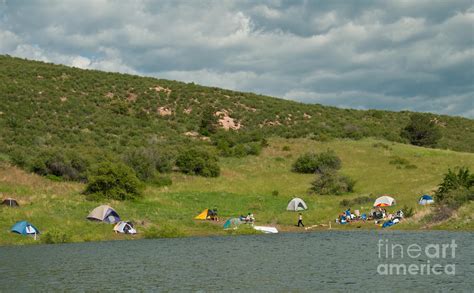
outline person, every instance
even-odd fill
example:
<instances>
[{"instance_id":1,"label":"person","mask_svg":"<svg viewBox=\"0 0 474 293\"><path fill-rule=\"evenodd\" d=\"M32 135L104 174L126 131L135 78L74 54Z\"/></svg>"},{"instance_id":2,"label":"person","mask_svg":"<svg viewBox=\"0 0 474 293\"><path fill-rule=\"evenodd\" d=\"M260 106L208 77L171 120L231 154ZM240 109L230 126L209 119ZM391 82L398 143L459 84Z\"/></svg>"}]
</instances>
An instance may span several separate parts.
<instances>
[{"instance_id":1,"label":"person","mask_svg":"<svg viewBox=\"0 0 474 293\"><path fill-rule=\"evenodd\" d=\"M303 218L301 213L299 213L298 218L298 222L297 226L300 227L300 224L303 228L304 226L303 221L302 223Z\"/></svg>"},{"instance_id":2,"label":"person","mask_svg":"<svg viewBox=\"0 0 474 293\"><path fill-rule=\"evenodd\" d=\"M219 221L218 217L218 213L217 208L214 208L213 211L213 216L215 221Z\"/></svg>"},{"instance_id":3,"label":"person","mask_svg":"<svg viewBox=\"0 0 474 293\"><path fill-rule=\"evenodd\" d=\"M351 215L351 211L349 207L345 212L346 217L347 221L350 221L352 219Z\"/></svg>"}]
</instances>

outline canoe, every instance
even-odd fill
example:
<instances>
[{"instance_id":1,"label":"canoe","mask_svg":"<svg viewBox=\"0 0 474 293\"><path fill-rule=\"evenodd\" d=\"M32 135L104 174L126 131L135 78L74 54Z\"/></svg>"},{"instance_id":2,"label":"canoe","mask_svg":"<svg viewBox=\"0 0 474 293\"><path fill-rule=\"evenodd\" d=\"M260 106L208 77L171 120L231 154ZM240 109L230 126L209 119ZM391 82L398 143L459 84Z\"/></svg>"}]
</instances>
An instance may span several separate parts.
<instances>
[{"instance_id":1,"label":"canoe","mask_svg":"<svg viewBox=\"0 0 474 293\"><path fill-rule=\"evenodd\" d=\"M259 226L254 226L253 228L256 230L263 232L267 234L273 234L278 233L278 231L275 227Z\"/></svg>"}]
</instances>

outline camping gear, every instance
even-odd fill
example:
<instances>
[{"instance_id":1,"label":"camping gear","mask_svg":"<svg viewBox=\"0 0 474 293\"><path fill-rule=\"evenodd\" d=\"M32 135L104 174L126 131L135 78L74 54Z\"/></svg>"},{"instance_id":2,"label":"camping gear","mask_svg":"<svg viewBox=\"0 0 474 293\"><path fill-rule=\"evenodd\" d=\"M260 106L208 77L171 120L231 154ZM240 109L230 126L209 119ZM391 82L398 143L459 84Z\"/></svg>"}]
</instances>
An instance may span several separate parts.
<instances>
[{"instance_id":1,"label":"camping gear","mask_svg":"<svg viewBox=\"0 0 474 293\"><path fill-rule=\"evenodd\" d=\"M424 195L420 197L419 202L420 205L424 205L433 204L434 202L434 200L432 196L428 195Z\"/></svg>"},{"instance_id":2,"label":"camping gear","mask_svg":"<svg viewBox=\"0 0 474 293\"><path fill-rule=\"evenodd\" d=\"M3 200L1 204L4 205L11 207L19 207L19 205L17 201L15 199L11 198L7 198Z\"/></svg>"},{"instance_id":3,"label":"camping gear","mask_svg":"<svg viewBox=\"0 0 474 293\"><path fill-rule=\"evenodd\" d=\"M278 231L275 227L259 226L253 226L254 229L258 231L260 231L266 234L274 234L278 233Z\"/></svg>"},{"instance_id":4,"label":"camping gear","mask_svg":"<svg viewBox=\"0 0 474 293\"><path fill-rule=\"evenodd\" d=\"M226 229L234 229L238 227L239 225L243 223L239 218L229 218L224 224L223 228Z\"/></svg>"},{"instance_id":5,"label":"camping gear","mask_svg":"<svg viewBox=\"0 0 474 293\"><path fill-rule=\"evenodd\" d=\"M382 226L382 228L387 228L393 226L395 223L391 220L387 220L389 221L385 221Z\"/></svg>"},{"instance_id":6,"label":"camping gear","mask_svg":"<svg viewBox=\"0 0 474 293\"><path fill-rule=\"evenodd\" d=\"M30 223L26 221L19 221L12 226L11 231L11 232L20 234L21 235L33 235L40 234L39 230L34 226Z\"/></svg>"},{"instance_id":7,"label":"camping gear","mask_svg":"<svg viewBox=\"0 0 474 293\"><path fill-rule=\"evenodd\" d=\"M120 217L116 211L111 207L107 205L101 205L93 210L87 217L87 219L96 221L100 221L113 224L114 223L116 223L120 221Z\"/></svg>"},{"instance_id":8,"label":"camping gear","mask_svg":"<svg viewBox=\"0 0 474 293\"><path fill-rule=\"evenodd\" d=\"M131 234L136 234L137 232L134 228L132 223L131 222L121 221L114 226L113 230L118 233Z\"/></svg>"},{"instance_id":9,"label":"camping gear","mask_svg":"<svg viewBox=\"0 0 474 293\"><path fill-rule=\"evenodd\" d=\"M217 220L217 209L212 210L210 209L206 209L197 216L193 219L200 220Z\"/></svg>"},{"instance_id":10,"label":"camping gear","mask_svg":"<svg viewBox=\"0 0 474 293\"><path fill-rule=\"evenodd\" d=\"M208 219L209 215L210 217L209 213L209 209L205 209L204 211L199 214L199 215L194 218L194 219L199 220L204 220Z\"/></svg>"},{"instance_id":11,"label":"camping gear","mask_svg":"<svg viewBox=\"0 0 474 293\"><path fill-rule=\"evenodd\" d=\"M290 211L300 211L308 209L306 204L302 199L298 198L294 198L288 203L287 208L287 210Z\"/></svg>"},{"instance_id":12,"label":"camping gear","mask_svg":"<svg viewBox=\"0 0 474 293\"><path fill-rule=\"evenodd\" d=\"M389 196L385 196L387 195L383 196L382 196L376 199L374 203L374 207L383 207L395 205L396 203L395 199Z\"/></svg>"}]
</instances>

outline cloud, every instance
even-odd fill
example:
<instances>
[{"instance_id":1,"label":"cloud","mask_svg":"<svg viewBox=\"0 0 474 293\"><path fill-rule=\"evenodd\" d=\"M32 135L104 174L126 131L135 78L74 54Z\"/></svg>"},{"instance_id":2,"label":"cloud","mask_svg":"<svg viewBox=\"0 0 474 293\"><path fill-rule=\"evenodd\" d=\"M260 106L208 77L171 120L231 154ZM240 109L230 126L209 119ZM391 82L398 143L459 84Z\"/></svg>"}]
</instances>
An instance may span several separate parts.
<instances>
[{"instance_id":1,"label":"cloud","mask_svg":"<svg viewBox=\"0 0 474 293\"><path fill-rule=\"evenodd\" d=\"M0 2L0 53L79 67L154 76L277 96L305 102L364 109L373 108L383 109L427 111L474 118L473 102L474 86L474 6L471 1L366 1L362 2L296 1L199 1L103 1L95 0L73 1L6 1Z\"/></svg>"}]
</instances>

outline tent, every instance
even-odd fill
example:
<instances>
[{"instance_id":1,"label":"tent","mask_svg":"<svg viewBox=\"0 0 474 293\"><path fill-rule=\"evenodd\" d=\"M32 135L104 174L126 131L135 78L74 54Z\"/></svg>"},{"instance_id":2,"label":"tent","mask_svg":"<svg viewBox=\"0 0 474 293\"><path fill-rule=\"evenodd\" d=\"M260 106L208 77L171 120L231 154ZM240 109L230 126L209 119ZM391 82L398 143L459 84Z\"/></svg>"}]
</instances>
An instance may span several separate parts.
<instances>
[{"instance_id":1,"label":"tent","mask_svg":"<svg viewBox=\"0 0 474 293\"><path fill-rule=\"evenodd\" d=\"M4 205L11 207L18 207L19 205L17 201L15 199L11 198L7 198L3 200L1 204Z\"/></svg>"},{"instance_id":2,"label":"tent","mask_svg":"<svg viewBox=\"0 0 474 293\"><path fill-rule=\"evenodd\" d=\"M87 219L91 220L100 221L108 223L116 223L120 221L120 217L116 211L111 207L107 205L101 205L93 210L87 217Z\"/></svg>"},{"instance_id":3,"label":"tent","mask_svg":"<svg viewBox=\"0 0 474 293\"><path fill-rule=\"evenodd\" d=\"M33 235L40 234L39 230L34 226L28 222L26 221L19 221L12 226L11 231L11 232L20 234L21 235Z\"/></svg>"},{"instance_id":4,"label":"tent","mask_svg":"<svg viewBox=\"0 0 474 293\"><path fill-rule=\"evenodd\" d=\"M118 233L131 234L135 234L137 233L133 226L133 225L131 222L121 221L114 226L113 230L117 232Z\"/></svg>"},{"instance_id":5,"label":"tent","mask_svg":"<svg viewBox=\"0 0 474 293\"><path fill-rule=\"evenodd\" d=\"M396 203L395 199L389 196L385 196L387 195L383 196L382 196L376 199L374 203L374 207L383 207L395 205Z\"/></svg>"},{"instance_id":6,"label":"tent","mask_svg":"<svg viewBox=\"0 0 474 293\"><path fill-rule=\"evenodd\" d=\"M428 195L424 195L420 197L419 202L420 205L424 205L433 204L434 202L434 200L432 196Z\"/></svg>"},{"instance_id":7,"label":"tent","mask_svg":"<svg viewBox=\"0 0 474 293\"><path fill-rule=\"evenodd\" d=\"M302 199L298 198L294 198L288 203L287 208L287 210L290 211L300 211L308 209L306 204Z\"/></svg>"},{"instance_id":8,"label":"tent","mask_svg":"<svg viewBox=\"0 0 474 293\"><path fill-rule=\"evenodd\" d=\"M242 221L238 218L229 218L224 224L224 229L238 228L236 227L241 224L242 224Z\"/></svg>"},{"instance_id":9,"label":"tent","mask_svg":"<svg viewBox=\"0 0 474 293\"><path fill-rule=\"evenodd\" d=\"M199 214L199 215L194 218L194 219L201 220L205 220L209 219L212 215L211 211L209 209L205 209L204 211Z\"/></svg>"}]
</instances>

